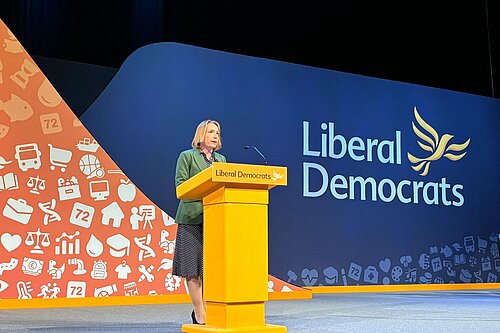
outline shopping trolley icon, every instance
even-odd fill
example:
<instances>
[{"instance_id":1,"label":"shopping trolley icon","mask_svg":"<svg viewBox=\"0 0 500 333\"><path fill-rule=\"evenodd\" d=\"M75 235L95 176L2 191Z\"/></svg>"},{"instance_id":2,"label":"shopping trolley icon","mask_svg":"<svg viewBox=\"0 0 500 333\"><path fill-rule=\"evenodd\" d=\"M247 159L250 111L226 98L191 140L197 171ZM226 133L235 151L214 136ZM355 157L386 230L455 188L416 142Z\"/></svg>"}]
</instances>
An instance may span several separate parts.
<instances>
[{"instance_id":1,"label":"shopping trolley icon","mask_svg":"<svg viewBox=\"0 0 500 333\"><path fill-rule=\"evenodd\" d=\"M60 168L62 172L65 172L67 165L71 159L72 155L72 152L68 150L57 148L50 144L48 144L49 148L50 148L49 155L50 160L51 164L52 164L50 168L51 170L55 170L56 166Z\"/></svg>"}]
</instances>

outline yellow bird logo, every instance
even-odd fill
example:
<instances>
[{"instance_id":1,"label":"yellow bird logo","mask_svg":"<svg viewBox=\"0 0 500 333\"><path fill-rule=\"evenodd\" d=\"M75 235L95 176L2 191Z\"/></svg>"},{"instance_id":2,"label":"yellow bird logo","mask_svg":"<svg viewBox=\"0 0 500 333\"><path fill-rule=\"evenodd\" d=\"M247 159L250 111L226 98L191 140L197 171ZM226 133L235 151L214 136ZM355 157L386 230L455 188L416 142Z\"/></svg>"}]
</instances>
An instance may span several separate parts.
<instances>
[{"instance_id":1,"label":"yellow bird logo","mask_svg":"<svg viewBox=\"0 0 500 333\"><path fill-rule=\"evenodd\" d=\"M440 137L436 130L423 120L423 119L419 114L415 105L414 110L414 115L417 122L420 126L428 134L426 134L417 127L412 120L412 127L415 134L426 143L417 140L418 144L422 149L431 153L430 157L424 158L418 158L407 152L407 156L412 165L413 169L418 172L423 171L419 174L424 177L428 174L431 162L439 160L443 156L452 161L457 161L463 158L467 152L465 150L468 146L470 142L470 138L465 142L461 144L449 144L450 140L455 136L449 134L445 134Z\"/></svg>"},{"instance_id":2,"label":"yellow bird logo","mask_svg":"<svg viewBox=\"0 0 500 333\"><path fill-rule=\"evenodd\" d=\"M273 170L273 176L270 178L274 181L276 181L282 178L283 178L284 175L280 174Z\"/></svg>"}]
</instances>

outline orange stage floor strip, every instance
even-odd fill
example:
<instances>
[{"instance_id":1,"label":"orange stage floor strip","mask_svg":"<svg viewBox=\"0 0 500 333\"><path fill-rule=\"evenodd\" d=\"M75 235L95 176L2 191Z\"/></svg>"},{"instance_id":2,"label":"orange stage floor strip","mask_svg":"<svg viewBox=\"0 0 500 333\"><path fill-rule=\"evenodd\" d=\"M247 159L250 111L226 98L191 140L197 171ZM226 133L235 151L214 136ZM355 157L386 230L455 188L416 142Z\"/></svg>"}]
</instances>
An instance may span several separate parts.
<instances>
[{"instance_id":1,"label":"orange stage floor strip","mask_svg":"<svg viewBox=\"0 0 500 333\"><path fill-rule=\"evenodd\" d=\"M32 299L28 300L6 299L0 300L0 309L18 309L41 308L75 307L98 306L107 306L159 304L173 304L190 303L189 295L185 294L175 294L173 295L145 296L123 296L76 298ZM307 287L305 291L283 292L275 292L269 293L269 300L287 300L310 299L315 294L353 293L364 292L400 292L411 291L415 292L422 291L468 290L493 289L500 289L500 283L473 283L469 284L419 284L401 285L345 286L329 286Z\"/></svg>"},{"instance_id":2,"label":"orange stage floor strip","mask_svg":"<svg viewBox=\"0 0 500 333\"><path fill-rule=\"evenodd\" d=\"M269 300L291 300L308 299L312 299L313 292L307 289L305 289L300 291L286 292L272 292L268 293L268 296Z\"/></svg>"},{"instance_id":3,"label":"orange stage floor strip","mask_svg":"<svg viewBox=\"0 0 500 333\"><path fill-rule=\"evenodd\" d=\"M11 309L53 308L68 307L106 306L121 306L155 304L172 304L191 303L189 295L185 294L174 294L172 295L144 296L122 296L100 297L72 298L60 298L46 299L40 298L23 300L13 299L0 299L0 310ZM275 292L269 293L269 300L283 300L308 299L312 299L312 292L304 288L304 291L284 292Z\"/></svg>"},{"instance_id":4,"label":"orange stage floor strip","mask_svg":"<svg viewBox=\"0 0 500 333\"><path fill-rule=\"evenodd\" d=\"M373 292L390 292L419 291L434 291L457 290L467 290L490 289L500 289L500 283L469 283L465 284L459 283L461 284L425 284L391 285L374 285L352 286L329 286L307 287L303 287L312 291L313 294L342 293Z\"/></svg>"},{"instance_id":5,"label":"orange stage floor strip","mask_svg":"<svg viewBox=\"0 0 500 333\"><path fill-rule=\"evenodd\" d=\"M99 297L73 298L60 298L46 299L40 298L23 300L11 299L4 299L0 300L0 309L17 309L40 308L78 307L95 306L110 306L133 305L158 304L172 304L189 303L190 301L189 295L185 294L174 294L172 295L144 296L121 296Z\"/></svg>"}]
</instances>

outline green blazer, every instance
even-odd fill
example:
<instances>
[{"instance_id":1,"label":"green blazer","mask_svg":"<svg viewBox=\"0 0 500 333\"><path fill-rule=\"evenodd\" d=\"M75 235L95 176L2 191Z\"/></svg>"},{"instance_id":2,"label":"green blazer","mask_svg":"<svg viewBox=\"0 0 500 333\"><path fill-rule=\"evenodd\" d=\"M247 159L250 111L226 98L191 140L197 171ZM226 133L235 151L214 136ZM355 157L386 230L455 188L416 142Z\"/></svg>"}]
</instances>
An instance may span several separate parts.
<instances>
[{"instance_id":1,"label":"green blazer","mask_svg":"<svg viewBox=\"0 0 500 333\"><path fill-rule=\"evenodd\" d=\"M199 149L195 148L181 152L178 158L176 166L175 183L176 187L195 175L207 168L207 165L204 158L200 153ZM203 221L203 208L201 200L180 200L177 210L175 218L176 223L183 224L201 224ZM216 152L215 153L215 159L219 162L226 162L226 158L222 155Z\"/></svg>"}]
</instances>

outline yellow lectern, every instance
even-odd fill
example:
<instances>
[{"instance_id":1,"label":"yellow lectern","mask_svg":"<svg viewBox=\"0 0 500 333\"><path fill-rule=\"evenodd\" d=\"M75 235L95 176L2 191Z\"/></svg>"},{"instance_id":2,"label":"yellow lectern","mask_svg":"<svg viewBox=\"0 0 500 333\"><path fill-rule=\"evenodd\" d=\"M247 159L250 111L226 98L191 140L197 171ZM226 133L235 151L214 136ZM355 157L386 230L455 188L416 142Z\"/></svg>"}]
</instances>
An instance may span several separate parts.
<instances>
[{"instance_id":1,"label":"yellow lectern","mask_svg":"<svg viewBox=\"0 0 500 333\"><path fill-rule=\"evenodd\" d=\"M182 199L203 199L204 213L204 297L207 308L206 325L182 325L182 332L286 332L286 327L266 324L264 302L268 300L268 250L267 221L268 189L278 185L287 185L287 167L224 163L216 163L177 187L177 198Z\"/></svg>"}]
</instances>

